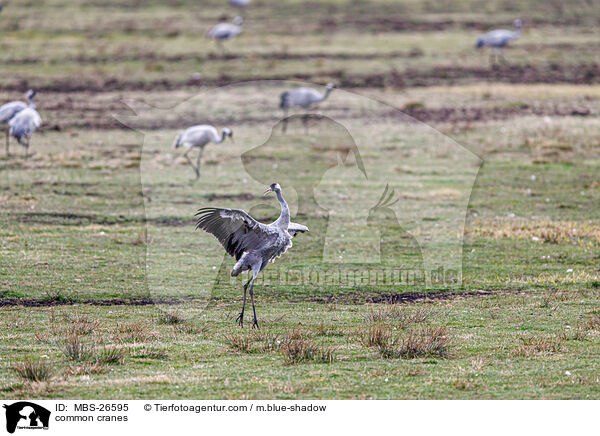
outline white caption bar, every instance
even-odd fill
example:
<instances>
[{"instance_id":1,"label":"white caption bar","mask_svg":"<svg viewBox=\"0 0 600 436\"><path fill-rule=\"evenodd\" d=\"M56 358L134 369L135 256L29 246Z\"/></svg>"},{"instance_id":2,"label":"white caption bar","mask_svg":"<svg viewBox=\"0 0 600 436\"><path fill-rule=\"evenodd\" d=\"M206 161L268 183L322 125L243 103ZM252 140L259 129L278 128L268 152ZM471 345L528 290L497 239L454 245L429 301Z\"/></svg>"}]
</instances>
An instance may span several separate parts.
<instances>
[{"instance_id":1,"label":"white caption bar","mask_svg":"<svg viewBox=\"0 0 600 436\"><path fill-rule=\"evenodd\" d=\"M384 431L405 435L444 435L449 434L476 435L599 434L596 420L598 403L594 401L546 401L542 402L498 401L321 401L301 400L279 401L172 401L168 400L94 401L5 400L1 421L2 429L19 436L40 435L32 430L44 430L43 435L111 436L124 435L206 434L256 433L262 435L319 435L323 434L366 435Z\"/></svg>"}]
</instances>

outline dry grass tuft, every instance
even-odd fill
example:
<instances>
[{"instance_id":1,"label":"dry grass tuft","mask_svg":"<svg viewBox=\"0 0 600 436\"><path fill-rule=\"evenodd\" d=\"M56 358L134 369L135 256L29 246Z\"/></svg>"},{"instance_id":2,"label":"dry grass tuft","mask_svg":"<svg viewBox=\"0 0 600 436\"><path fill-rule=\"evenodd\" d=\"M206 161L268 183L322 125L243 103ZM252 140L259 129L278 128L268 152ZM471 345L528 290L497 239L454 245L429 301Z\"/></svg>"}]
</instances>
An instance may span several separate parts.
<instances>
[{"instance_id":1,"label":"dry grass tuft","mask_svg":"<svg viewBox=\"0 0 600 436\"><path fill-rule=\"evenodd\" d=\"M584 328L587 330L600 330L600 313L596 312L592 312L590 317L585 321Z\"/></svg>"},{"instance_id":2,"label":"dry grass tuft","mask_svg":"<svg viewBox=\"0 0 600 436\"><path fill-rule=\"evenodd\" d=\"M102 365L106 365L119 364L123 362L125 355L124 349L104 346L98 347L93 344L84 343L79 335L72 334L65 338L64 345L64 354L71 360L77 362L93 362Z\"/></svg>"},{"instance_id":3,"label":"dry grass tuft","mask_svg":"<svg viewBox=\"0 0 600 436\"><path fill-rule=\"evenodd\" d=\"M448 330L446 326L436 327L432 327L428 326L411 332L400 338L398 345L393 349L393 353L403 358L434 357L446 358L450 357L450 338Z\"/></svg>"},{"instance_id":4,"label":"dry grass tuft","mask_svg":"<svg viewBox=\"0 0 600 436\"><path fill-rule=\"evenodd\" d=\"M225 337L226 343L231 350L247 353L254 353L256 352L267 353L278 350L281 345L281 340L279 340L279 335L263 329L264 330L252 330L249 334L242 331L235 331L228 333Z\"/></svg>"},{"instance_id":5,"label":"dry grass tuft","mask_svg":"<svg viewBox=\"0 0 600 436\"><path fill-rule=\"evenodd\" d=\"M563 330L559 338L564 341L583 341L588 339L589 334L589 330L582 326L579 327L571 328Z\"/></svg>"},{"instance_id":6,"label":"dry grass tuft","mask_svg":"<svg viewBox=\"0 0 600 436\"><path fill-rule=\"evenodd\" d=\"M118 324L113 334L114 340L121 343L142 342L146 342L155 338L156 334L146 325L140 322L129 322L127 323Z\"/></svg>"},{"instance_id":7,"label":"dry grass tuft","mask_svg":"<svg viewBox=\"0 0 600 436\"><path fill-rule=\"evenodd\" d=\"M76 334L71 334L65 338L64 348L64 352L66 356L70 359L74 361L80 361L89 360L91 356L91 347L90 347L82 342L80 336Z\"/></svg>"},{"instance_id":8,"label":"dry grass tuft","mask_svg":"<svg viewBox=\"0 0 600 436\"><path fill-rule=\"evenodd\" d=\"M77 365L71 364L66 368L64 373L66 377L73 376L84 375L101 374L106 372L106 367L96 362L83 362Z\"/></svg>"},{"instance_id":9,"label":"dry grass tuft","mask_svg":"<svg viewBox=\"0 0 600 436\"><path fill-rule=\"evenodd\" d=\"M247 353L251 351L251 340L249 335L242 332L231 332L225 336L225 341L229 348L235 351L243 352Z\"/></svg>"},{"instance_id":10,"label":"dry grass tuft","mask_svg":"<svg viewBox=\"0 0 600 436\"><path fill-rule=\"evenodd\" d=\"M100 327L100 322L89 317L87 315L83 315L76 313L72 315L67 313L63 314L63 323L67 325L63 328L68 334L81 335L86 335L90 334L95 331Z\"/></svg>"},{"instance_id":11,"label":"dry grass tuft","mask_svg":"<svg viewBox=\"0 0 600 436\"><path fill-rule=\"evenodd\" d=\"M387 348L391 341L392 337L392 333L389 327L383 324L379 323L370 324L367 328L362 329L357 332L360 341L364 346L369 347L374 347Z\"/></svg>"},{"instance_id":12,"label":"dry grass tuft","mask_svg":"<svg viewBox=\"0 0 600 436\"><path fill-rule=\"evenodd\" d=\"M463 391L469 391L477 389L479 386L477 382L471 378L459 377L457 377L453 382L452 384L455 389Z\"/></svg>"},{"instance_id":13,"label":"dry grass tuft","mask_svg":"<svg viewBox=\"0 0 600 436\"><path fill-rule=\"evenodd\" d=\"M253 340L259 344L259 351L266 353L278 350L281 344L278 333L274 333L266 330L261 330L259 331L254 331L252 335L253 335Z\"/></svg>"},{"instance_id":14,"label":"dry grass tuft","mask_svg":"<svg viewBox=\"0 0 600 436\"><path fill-rule=\"evenodd\" d=\"M432 315L431 310L424 308L411 309L397 304L392 304L388 305L384 305L372 311L366 316L366 320L369 322L375 323L383 321L390 321L398 323L401 328L404 328L411 324L417 324L426 322Z\"/></svg>"},{"instance_id":15,"label":"dry grass tuft","mask_svg":"<svg viewBox=\"0 0 600 436\"><path fill-rule=\"evenodd\" d=\"M519 338L520 342L514 351L515 355L529 357L541 354L554 354L563 351L563 339L559 337L541 337Z\"/></svg>"},{"instance_id":16,"label":"dry grass tuft","mask_svg":"<svg viewBox=\"0 0 600 436\"><path fill-rule=\"evenodd\" d=\"M331 363L335 360L335 356L333 350L329 348L319 346L312 341L305 332L295 329L284 336L281 346L281 350L283 354L286 364L290 365L310 361L325 363Z\"/></svg>"},{"instance_id":17,"label":"dry grass tuft","mask_svg":"<svg viewBox=\"0 0 600 436\"><path fill-rule=\"evenodd\" d=\"M93 355L93 359L97 364L106 365L115 365L123 363L125 357L125 353L123 349L111 347L112 348L104 347L99 349L94 350Z\"/></svg>"},{"instance_id":18,"label":"dry grass tuft","mask_svg":"<svg viewBox=\"0 0 600 436\"><path fill-rule=\"evenodd\" d=\"M167 351L162 349L157 349L153 347L139 347L130 352L130 356L133 358L151 359L162 360L167 359L168 355Z\"/></svg>"},{"instance_id":19,"label":"dry grass tuft","mask_svg":"<svg viewBox=\"0 0 600 436\"><path fill-rule=\"evenodd\" d=\"M177 310L173 311L170 310L159 315L158 320L158 324L171 325L175 325L185 323L185 318Z\"/></svg>"},{"instance_id":20,"label":"dry grass tuft","mask_svg":"<svg viewBox=\"0 0 600 436\"><path fill-rule=\"evenodd\" d=\"M40 382L49 380L52 377L53 369L45 360L31 359L16 364L12 368L18 375L24 379L35 382Z\"/></svg>"}]
</instances>

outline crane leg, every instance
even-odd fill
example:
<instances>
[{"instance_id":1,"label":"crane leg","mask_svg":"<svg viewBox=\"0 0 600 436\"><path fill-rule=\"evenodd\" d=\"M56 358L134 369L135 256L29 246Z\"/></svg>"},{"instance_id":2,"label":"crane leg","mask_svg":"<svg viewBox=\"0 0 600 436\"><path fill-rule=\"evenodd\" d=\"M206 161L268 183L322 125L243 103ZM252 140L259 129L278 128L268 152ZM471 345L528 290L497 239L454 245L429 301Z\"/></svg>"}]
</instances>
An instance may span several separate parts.
<instances>
[{"instance_id":1,"label":"crane leg","mask_svg":"<svg viewBox=\"0 0 600 436\"><path fill-rule=\"evenodd\" d=\"M221 55L225 55L226 53L225 47L223 43L220 39L216 39L216 42L219 49L221 53Z\"/></svg>"},{"instance_id":2,"label":"crane leg","mask_svg":"<svg viewBox=\"0 0 600 436\"><path fill-rule=\"evenodd\" d=\"M251 280L249 292L251 299L252 306L253 310L253 323L252 328L257 327L255 328L260 329L259 326L257 318L254 300L254 295L253 291L254 279L256 278L257 272L256 275L253 271L253 276Z\"/></svg>"},{"instance_id":3,"label":"crane leg","mask_svg":"<svg viewBox=\"0 0 600 436\"><path fill-rule=\"evenodd\" d=\"M204 148L200 148L199 153L197 157L196 168L196 178L199 178L200 176L200 169L201 161L203 153Z\"/></svg>"},{"instance_id":4,"label":"crane leg","mask_svg":"<svg viewBox=\"0 0 600 436\"><path fill-rule=\"evenodd\" d=\"M7 128L6 133L6 141L5 145L6 149L6 155L7 157L10 156L9 149L9 142L10 138L9 131Z\"/></svg>"},{"instance_id":5,"label":"crane leg","mask_svg":"<svg viewBox=\"0 0 600 436\"><path fill-rule=\"evenodd\" d=\"M249 279L245 284L243 288L243 302L242 309L240 313L236 319L236 323L237 321L241 327L243 328L243 321L244 313L246 298L246 294L247 288L249 284L252 279Z\"/></svg>"},{"instance_id":6,"label":"crane leg","mask_svg":"<svg viewBox=\"0 0 600 436\"><path fill-rule=\"evenodd\" d=\"M306 114L302 117L303 127L304 125L305 134L308 134L308 126L309 116L310 115Z\"/></svg>"},{"instance_id":7,"label":"crane leg","mask_svg":"<svg viewBox=\"0 0 600 436\"><path fill-rule=\"evenodd\" d=\"M191 147L189 150L185 152L183 156L187 159L189 163L192 167L194 170L196 174L196 178L200 177L199 176L199 172L198 168L197 168L189 157L188 154L191 150Z\"/></svg>"},{"instance_id":8,"label":"crane leg","mask_svg":"<svg viewBox=\"0 0 600 436\"><path fill-rule=\"evenodd\" d=\"M287 130L288 117L288 113L287 109L284 109L284 114L282 126L282 133L285 134Z\"/></svg>"},{"instance_id":9,"label":"crane leg","mask_svg":"<svg viewBox=\"0 0 600 436\"><path fill-rule=\"evenodd\" d=\"M505 59L503 50L501 48L498 53L498 58L501 63L506 65L507 63L506 59Z\"/></svg>"}]
</instances>

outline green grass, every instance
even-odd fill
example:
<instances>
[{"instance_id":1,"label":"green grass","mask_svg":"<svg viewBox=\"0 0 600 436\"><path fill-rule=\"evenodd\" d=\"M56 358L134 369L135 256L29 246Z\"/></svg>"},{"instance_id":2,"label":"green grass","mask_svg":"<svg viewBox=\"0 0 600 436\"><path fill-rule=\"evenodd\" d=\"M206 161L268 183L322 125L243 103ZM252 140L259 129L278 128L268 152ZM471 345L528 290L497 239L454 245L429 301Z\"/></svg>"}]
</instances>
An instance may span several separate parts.
<instances>
[{"instance_id":1,"label":"green grass","mask_svg":"<svg viewBox=\"0 0 600 436\"><path fill-rule=\"evenodd\" d=\"M431 312L425 322L407 322L391 317L379 322L398 341L426 325L432 328L445 327L449 343L447 356L427 355L423 357L381 354L376 347L365 345L357 332L368 327L370 314L378 310L390 310L388 306L270 302L258 305L263 320L261 332L236 328L232 322L239 308L238 303L222 303L210 308L188 308L186 323L170 325L160 322L160 312L153 308L101 307L79 307L77 311L101 322L93 336L123 350L124 362L94 366L87 362L69 362L61 350L62 337L52 329L51 320L70 308L40 309L8 308L3 318L2 353L10 353L14 362L46 355L48 364L59 370L49 381L27 383L16 378L9 372L2 372L3 397L35 396L42 398L68 397L73 398L326 398L469 398L490 399L513 398L577 399L598 398L596 387L600 348L599 330L588 322L597 318L598 291L558 293L552 291L512 292L453 301L432 301L399 308L399 313L423 310ZM291 361L283 348L290 335L303 334L304 347L335 357L330 364L328 359ZM587 338L570 339L569 332L586 324ZM135 325L138 335L126 337L127 326Z\"/></svg>"}]
</instances>

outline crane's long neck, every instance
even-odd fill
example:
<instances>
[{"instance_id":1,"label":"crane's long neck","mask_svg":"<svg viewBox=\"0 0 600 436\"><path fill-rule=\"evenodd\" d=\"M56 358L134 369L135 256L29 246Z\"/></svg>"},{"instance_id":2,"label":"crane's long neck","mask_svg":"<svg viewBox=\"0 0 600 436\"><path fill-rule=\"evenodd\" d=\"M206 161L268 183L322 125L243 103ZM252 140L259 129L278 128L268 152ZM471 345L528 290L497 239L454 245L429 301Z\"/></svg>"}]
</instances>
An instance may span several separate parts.
<instances>
[{"instance_id":1,"label":"crane's long neck","mask_svg":"<svg viewBox=\"0 0 600 436\"><path fill-rule=\"evenodd\" d=\"M35 109L36 105L34 100L33 97L29 97L29 96L27 97L28 101L28 107L34 109Z\"/></svg>"},{"instance_id":2,"label":"crane's long neck","mask_svg":"<svg viewBox=\"0 0 600 436\"><path fill-rule=\"evenodd\" d=\"M521 35L521 26L515 26L515 30L513 32L514 38L519 38Z\"/></svg>"},{"instance_id":3,"label":"crane's long neck","mask_svg":"<svg viewBox=\"0 0 600 436\"><path fill-rule=\"evenodd\" d=\"M221 136L217 136L219 135L214 133L214 132L215 131L211 132L211 142L216 143L214 144L222 143L225 139L227 135L225 131L222 132Z\"/></svg>"},{"instance_id":4,"label":"crane's long neck","mask_svg":"<svg viewBox=\"0 0 600 436\"><path fill-rule=\"evenodd\" d=\"M290 217L289 208L279 189L276 193L277 198L281 206L281 213L279 217L275 222L281 227L287 229L289 225L290 221Z\"/></svg>"},{"instance_id":5,"label":"crane's long neck","mask_svg":"<svg viewBox=\"0 0 600 436\"><path fill-rule=\"evenodd\" d=\"M324 94L323 95L319 100L319 101L323 101L327 99L332 90L332 88L327 88Z\"/></svg>"}]
</instances>

